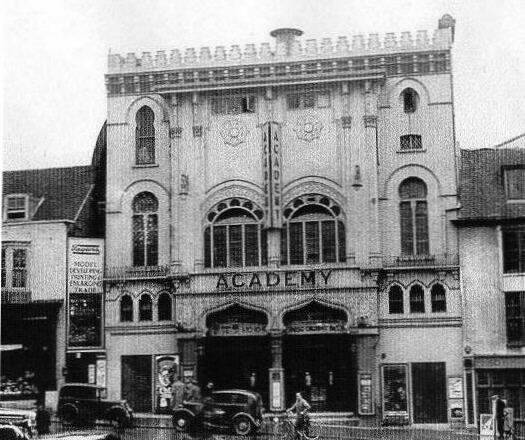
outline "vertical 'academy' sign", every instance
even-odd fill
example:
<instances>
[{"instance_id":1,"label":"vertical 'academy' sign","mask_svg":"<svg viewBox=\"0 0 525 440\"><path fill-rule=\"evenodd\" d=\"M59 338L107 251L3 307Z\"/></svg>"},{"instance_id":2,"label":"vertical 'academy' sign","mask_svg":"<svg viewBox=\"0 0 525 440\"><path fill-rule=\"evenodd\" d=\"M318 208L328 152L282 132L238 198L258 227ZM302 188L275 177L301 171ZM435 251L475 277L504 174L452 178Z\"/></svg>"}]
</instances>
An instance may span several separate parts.
<instances>
[{"instance_id":1,"label":"vertical 'academy' sign","mask_svg":"<svg viewBox=\"0 0 525 440\"><path fill-rule=\"evenodd\" d=\"M266 227L273 228L278 228L282 227L281 209L281 156L280 125L274 122L269 122L263 125L263 174L264 182L266 221Z\"/></svg>"},{"instance_id":2,"label":"vertical 'academy' sign","mask_svg":"<svg viewBox=\"0 0 525 440\"><path fill-rule=\"evenodd\" d=\"M68 331L67 338L68 348L102 347L102 317L103 283L104 245L103 239L69 238L68 245Z\"/></svg>"}]
</instances>

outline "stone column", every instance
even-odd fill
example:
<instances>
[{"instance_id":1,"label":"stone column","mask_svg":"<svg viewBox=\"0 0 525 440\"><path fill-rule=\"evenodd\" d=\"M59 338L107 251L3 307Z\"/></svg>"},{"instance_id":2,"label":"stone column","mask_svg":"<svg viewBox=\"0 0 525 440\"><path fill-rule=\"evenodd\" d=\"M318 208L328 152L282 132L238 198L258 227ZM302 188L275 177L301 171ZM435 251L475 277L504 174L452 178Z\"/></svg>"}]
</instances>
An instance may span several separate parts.
<instances>
[{"instance_id":1,"label":"stone column","mask_svg":"<svg viewBox=\"0 0 525 440\"><path fill-rule=\"evenodd\" d=\"M366 185L364 189L366 193L368 229L367 232L368 240L367 244L369 260L370 264L381 264L381 259L379 229L378 196L378 141L377 137L378 105L378 100L377 85L370 81L365 81L365 112L363 120L365 130L362 163L359 170L355 170L356 175L360 172Z\"/></svg>"}]
</instances>

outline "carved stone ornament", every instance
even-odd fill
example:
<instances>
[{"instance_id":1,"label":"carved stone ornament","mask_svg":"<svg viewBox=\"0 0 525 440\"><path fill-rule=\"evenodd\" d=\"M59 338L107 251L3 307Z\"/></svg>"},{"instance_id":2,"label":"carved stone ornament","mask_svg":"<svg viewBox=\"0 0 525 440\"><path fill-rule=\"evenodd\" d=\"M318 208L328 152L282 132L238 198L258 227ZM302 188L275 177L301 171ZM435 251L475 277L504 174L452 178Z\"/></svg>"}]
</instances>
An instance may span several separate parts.
<instances>
[{"instance_id":1,"label":"carved stone ornament","mask_svg":"<svg viewBox=\"0 0 525 440\"><path fill-rule=\"evenodd\" d=\"M245 142L248 131L244 123L237 119L229 119L224 122L220 128L220 134L225 144L236 146L244 142Z\"/></svg>"},{"instance_id":2,"label":"carved stone ornament","mask_svg":"<svg viewBox=\"0 0 525 440\"><path fill-rule=\"evenodd\" d=\"M321 129L322 131L323 126L320 120L313 115L309 115L304 118L300 120L298 120L293 128L296 134L297 138L309 142L320 137Z\"/></svg>"},{"instance_id":3,"label":"carved stone ornament","mask_svg":"<svg viewBox=\"0 0 525 440\"><path fill-rule=\"evenodd\" d=\"M203 127L200 125L196 126L193 126L193 133L194 137L201 137L203 132Z\"/></svg>"},{"instance_id":4,"label":"carved stone ornament","mask_svg":"<svg viewBox=\"0 0 525 440\"><path fill-rule=\"evenodd\" d=\"M177 138L181 137L182 133L182 127L178 126L176 127L174 127L170 128L170 137L173 138Z\"/></svg>"},{"instance_id":5,"label":"carved stone ornament","mask_svg":"<svg viewBox=\"0 0 525 440\"><path fill-rule=\"evenodd\" d=\"M189 178L187 174L181 174L180 179L180 189L179 194L188 194L189 190Z\"/></svg>"}]
</instances>

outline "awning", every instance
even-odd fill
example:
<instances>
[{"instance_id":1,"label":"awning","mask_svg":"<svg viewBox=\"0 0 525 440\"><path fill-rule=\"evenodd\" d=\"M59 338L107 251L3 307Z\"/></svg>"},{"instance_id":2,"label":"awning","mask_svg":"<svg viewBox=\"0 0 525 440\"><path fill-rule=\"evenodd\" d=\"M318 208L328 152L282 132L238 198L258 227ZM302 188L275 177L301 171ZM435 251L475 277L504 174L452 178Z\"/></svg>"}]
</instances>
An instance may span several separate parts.
<instances>
[{"instance_id":1,"label":"awning","mask_svg":"<svg viewBox=\"0 0 525 440\"><path fill-rule=\"evenodd\" d=\"M23 346L22 344L2 344L4 345L0 345L0 351L2 352L7 351L11 351L20 350L24 347Z\"/></svg>"}]
</instances>

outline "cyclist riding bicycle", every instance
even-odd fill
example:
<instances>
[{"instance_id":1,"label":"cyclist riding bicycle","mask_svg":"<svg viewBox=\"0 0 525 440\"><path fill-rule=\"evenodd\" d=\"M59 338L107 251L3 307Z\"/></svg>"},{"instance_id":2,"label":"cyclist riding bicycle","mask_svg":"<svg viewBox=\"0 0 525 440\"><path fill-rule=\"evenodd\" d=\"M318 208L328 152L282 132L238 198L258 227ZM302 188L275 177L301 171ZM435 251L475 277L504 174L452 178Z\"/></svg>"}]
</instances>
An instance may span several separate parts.
<instances>
[{"instance_id":1,"label":"cyclist riding bicycle","mask_svg":"<svg viewBox=\"0 0 525 440\"><path fill-rule=\"evenodd\" d=\"M303 398L300 392L296 392L296 400L293 406L286 411L289 413L295 413L295 431L297 435L301 431L308 435L309 420L307 412L311 407L309 403Z\"/></svg>"}]
</instances>

